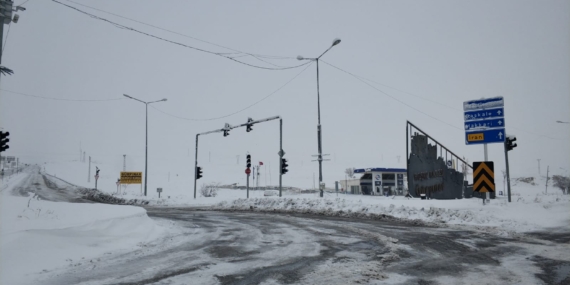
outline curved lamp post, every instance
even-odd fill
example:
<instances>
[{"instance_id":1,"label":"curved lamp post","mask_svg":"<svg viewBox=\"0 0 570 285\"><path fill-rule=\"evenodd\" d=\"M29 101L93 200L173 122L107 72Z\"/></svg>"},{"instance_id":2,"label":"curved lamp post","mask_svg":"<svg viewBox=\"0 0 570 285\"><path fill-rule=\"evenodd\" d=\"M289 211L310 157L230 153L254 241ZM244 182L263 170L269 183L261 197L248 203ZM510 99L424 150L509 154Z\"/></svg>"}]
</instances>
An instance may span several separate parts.
<instances>
[{"instance_id":1,"label":"curved lamp post","mask_svg":"<svg viewBox=\"0 0 570 285\"><path fill-rule=\"evenodd\" d=\"M126 94L122 94L127 98L135 100L145 104L146 110L146 124L145 145L145 174L144 191L144 195L147 196L147 185L148 171L147 173L148 165L148 106L149 104L158 102L167 101L166 97L160 100L146 102L130 96Z\"/></svg>"},{"instance_id":2,"label":"curved lamp post","mask_svg":"<svg viewBox=\"0 0 570 285\"><path fill-rule=\"evenodd\" d=\"M322 160L323 162L322 153L322 138L321 134L322 134L320 118L320 105L319 82L319 59L333 47L342 41L338 38L333 41L332 45L319 56L315 58L306 58L300 55L296 58L299 60L307 60L316 61L317 71L317 97L318 103L317 101L318 111L318 123L317 127L318 137L318 152L319 174L319 186L322 182ZM320 193L320 197L323 197L323 193L324 189L321 187Z\"/></svg>"}]
</instances>

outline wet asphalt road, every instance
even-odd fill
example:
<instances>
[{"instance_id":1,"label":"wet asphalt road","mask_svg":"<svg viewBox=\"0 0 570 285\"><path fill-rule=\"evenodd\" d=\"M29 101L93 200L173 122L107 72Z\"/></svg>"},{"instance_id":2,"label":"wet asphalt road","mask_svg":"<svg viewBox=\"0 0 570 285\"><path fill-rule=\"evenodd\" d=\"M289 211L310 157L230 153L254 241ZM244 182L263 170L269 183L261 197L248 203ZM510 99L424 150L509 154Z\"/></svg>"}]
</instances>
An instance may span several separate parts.
<instances>
[{"instance_id":1,"label":"wet asphalt road","mask_svg":"<svg viewBox=\"0 0 570 285\"><path fill-rule=\"evenodd\" d=\"M149 208L147 213L160 224L177 230L167 237L149 244L142 244L134 251L109 253L96 260L45 273L41 278L41 284L570 284L570 245L567 233L536 233L512 237L502 237L482 232L402 223L397 221L249 212L223 212L186 208ZM51 188L49 182L42 184L34 174L19 191L39 186L45 198L81 201L81 197Z\"/></svg>"}]
</instances>

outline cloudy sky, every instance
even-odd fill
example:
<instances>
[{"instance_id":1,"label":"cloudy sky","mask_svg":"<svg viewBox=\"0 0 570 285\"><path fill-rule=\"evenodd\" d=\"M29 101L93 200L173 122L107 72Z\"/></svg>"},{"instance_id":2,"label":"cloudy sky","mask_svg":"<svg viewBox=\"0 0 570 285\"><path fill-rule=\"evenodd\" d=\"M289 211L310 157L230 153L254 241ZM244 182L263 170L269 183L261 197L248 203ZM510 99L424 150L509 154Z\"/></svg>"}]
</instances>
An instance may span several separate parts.
<instances>
[{"instance_id":1,"label":"cloudy sky","mask_svg":"<svg viewBox=\"0 0 570 285\"><path fill-rule=\"evenodd\" d=\"M17 156L25 163L78 160L80 147L96 162L121 167L124 153L130 170L144 170L145 104L123 97L125 93L144 101L169 100L149 105L149 177L169 172L192 177L196 134L220 128L226 123L237 126L249 118L260 119L278 115L283 118L283 148L290 165L283 184L312 188L314 175L318 179L318 164L312 161L317 151L317 97L316 64L287 69L307 62L297 60L296 56L317 57L328 48L336 37L343 41L326 53L319 64L323 150L331 160L323 163L324 181L329 185L344 177L344 169L350 167L405 167L405 127L408 120L469 161L483 161L483 146L465 146L462 102L470 100L500 96L505 98L506 130L517 137L518 148L510 152L511 172L514 176L538 174L538 158L544 176L548 165L553 174L567 174L570 169L570 123L570 111L570 1L164 1L136 0L59 1L82 11L48 0L18 0L15 5L25 2L18 24L4 25L2 65L15 70L12 76L2 76L0 86L0 127L10 132L10 150L2 154ZM274 121L256 125L250 134L244 128L234 129L227 138L220 133L200 137L198 160L204 171L204 181L244 182L245 155L249 150L255 163L263 161L275 185L278 178L279 122ZM496 172L505 168L503 145L489 144L489 159L495 162Z\"/></svg>"}]
</instances>

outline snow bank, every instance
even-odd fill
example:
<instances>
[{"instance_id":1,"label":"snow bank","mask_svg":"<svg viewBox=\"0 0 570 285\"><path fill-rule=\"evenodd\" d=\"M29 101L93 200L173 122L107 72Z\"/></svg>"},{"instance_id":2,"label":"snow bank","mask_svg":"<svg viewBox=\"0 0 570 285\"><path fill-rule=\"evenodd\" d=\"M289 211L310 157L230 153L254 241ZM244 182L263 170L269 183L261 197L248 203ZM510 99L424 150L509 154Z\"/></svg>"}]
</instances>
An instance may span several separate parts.
<instances>
[{"instance_id":1,"label":"snow bank","mask_svg":"<svg viewBox=\"0 0 570 285\"><path fill-rule=\"evenodd\" d=\"M119 251L130 251L138 245L158 238L164 235L166 231L147 216L145 209L139 207L98 204L79 204L43 201L30 197L15 197L7 195L7 191L3 191L0 200L1 213L0 218L0 284L31 284L35 274L48 272L57 268L95 262L97 257Z\"/></svg>"}]
</instances>

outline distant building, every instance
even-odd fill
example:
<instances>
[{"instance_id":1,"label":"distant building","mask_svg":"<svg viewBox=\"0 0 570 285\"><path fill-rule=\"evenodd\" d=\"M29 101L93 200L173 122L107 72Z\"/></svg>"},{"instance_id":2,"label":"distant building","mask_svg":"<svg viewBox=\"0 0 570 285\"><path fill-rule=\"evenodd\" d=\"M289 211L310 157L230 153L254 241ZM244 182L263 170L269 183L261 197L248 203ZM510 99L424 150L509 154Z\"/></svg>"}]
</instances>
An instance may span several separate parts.
<instances>
[{"instance_id":1,"label":"distant building","mask_svg":"<svg viewBox=\"0 0 570 285\"><path fill-rule=\"evenodd\" d=\"M340 181L343 189L346 189L347 193L352 194L375 195L405 195L407 189L406 185L407 177L407 170L402 168L368 168L364 169L355 169L354 172L357 176L361 173L360 177Z\"/></svg>"}]
</instances>

